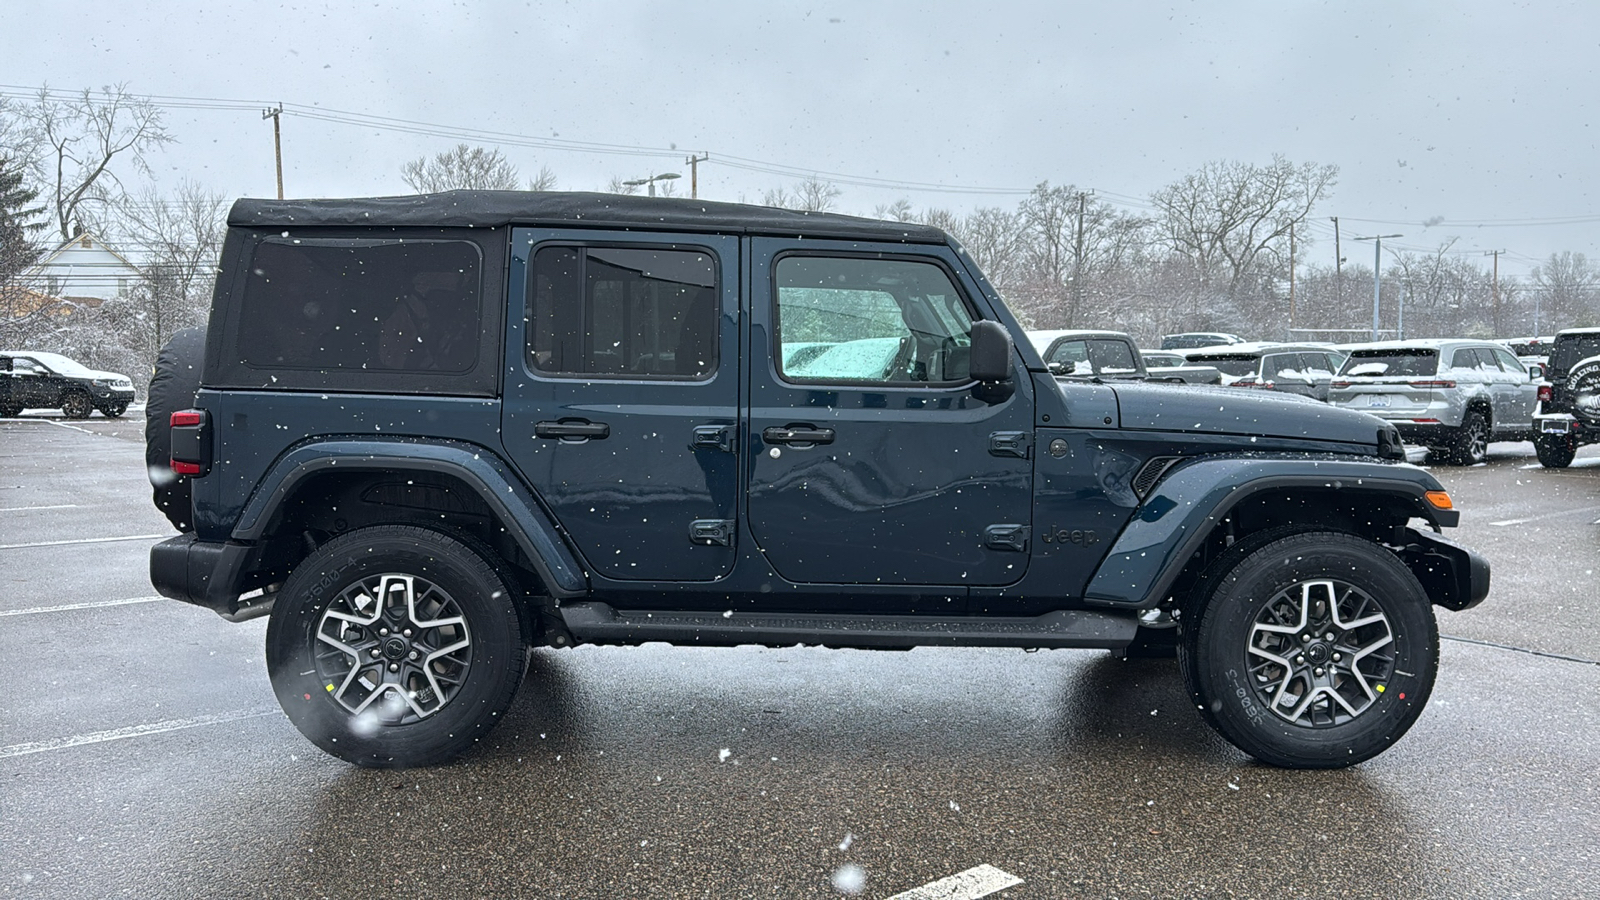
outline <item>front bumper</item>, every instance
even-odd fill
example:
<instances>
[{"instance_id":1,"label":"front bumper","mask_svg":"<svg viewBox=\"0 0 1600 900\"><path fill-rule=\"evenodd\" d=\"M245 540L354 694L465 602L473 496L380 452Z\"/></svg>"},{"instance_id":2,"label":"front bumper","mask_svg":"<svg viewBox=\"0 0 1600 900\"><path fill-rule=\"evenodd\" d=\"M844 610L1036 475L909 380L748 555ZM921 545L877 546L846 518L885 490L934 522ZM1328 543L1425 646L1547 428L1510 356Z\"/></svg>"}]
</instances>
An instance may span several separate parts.
<instances>
[{"instance_id":1,"label":"front bumper","mask_svg":"<svg viewBox=\"0 0 1600 900\"><path fill-rule=\"evenodd\" d=\"M1490 564L1483 556L1435 533L1408 526L1405 543L1399 554L1421 583L1433 604L1452 610L1460 611L1476 606L1487 597L1491 582Z\"/></svg>"},{"instance_id":2,"label":"front bumper","mask_svg":"<svg viewBox=\"0 0 1600 900\"><path fill-rule=\"evenodd\" d=\"M192 534L183 534L158 543L151 549L150 576L152 584L162 596L208 608L231 621L243 621L270 613L272 603L271 593L252 600L241 600L239 586L243 574L249 570L258 552L258 547L241 543L202 541Z\"/></svg>"}]
</instances>

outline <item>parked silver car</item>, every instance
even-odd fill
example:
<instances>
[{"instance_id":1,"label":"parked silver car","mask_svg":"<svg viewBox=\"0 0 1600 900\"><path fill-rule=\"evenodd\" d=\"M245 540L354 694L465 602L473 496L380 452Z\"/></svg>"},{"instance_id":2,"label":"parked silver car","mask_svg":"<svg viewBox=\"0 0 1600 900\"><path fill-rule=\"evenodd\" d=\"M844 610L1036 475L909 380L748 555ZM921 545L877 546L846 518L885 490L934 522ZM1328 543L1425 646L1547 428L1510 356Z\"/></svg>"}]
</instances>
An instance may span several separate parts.
<instances>
[{"instance_id":1,"label":"parked silver car","mask_svg":"<svg viewBox=\"0 0 1600 900\"><path fill-rule=\"evenodd\" d=\"M1321 401L1328 400L1330 383L1344 358L1339 352L1323 345L1265 342L1250 342L1185 351L1185 355L1192 364L1212 366L1220 370L1224 385L1289 393Z\"/></svg>"},{"instance_id":2,"label":"parked silver car","mask_svg":"<svg viewBox=\"0 0 1600 900\"><path fill-rule=\"evenodd\" d=\"M1503 345L1492 341L1460 339L1428 339L1355 345L1329 390L1329 403L1373 414L1396 424L1406 442L1426 445L1439 461L1467 465L1483 461L1490 440L1521 440L1531 438L1538 378Z\"/></svg>"}]
</instances>

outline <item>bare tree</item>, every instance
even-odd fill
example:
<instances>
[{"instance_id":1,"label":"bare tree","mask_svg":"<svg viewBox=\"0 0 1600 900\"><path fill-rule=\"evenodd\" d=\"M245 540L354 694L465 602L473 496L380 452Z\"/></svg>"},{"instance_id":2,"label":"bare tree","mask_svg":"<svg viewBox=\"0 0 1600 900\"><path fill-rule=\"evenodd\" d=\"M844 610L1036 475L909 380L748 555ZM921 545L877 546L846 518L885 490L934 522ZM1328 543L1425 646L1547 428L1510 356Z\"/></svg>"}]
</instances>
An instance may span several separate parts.
<instances>
[{"instance_id":1,"label":"bare tree","mask_svg":"<svg viewBox=\"0 0 1600 900\"><path fill-rule=\"evenodd\" d=\"M516 168L498 150L471 146L463 143L450 150L439 153L430 158L423 156L402 165L402 180L417 193L430 193L457 189L480 190L517 190L520 186L520 177ZM540 178L547 174L543 169Z\"/></svg>"},{"instance_id":2,"label":"bare tree","mask_svg":"<svg viewBox=\"0 0 1600 900\"><path fill-rule=\"evenodd\" d=\"M873 217L881 219L905 223L918 221L909 199L902 198L891 204L879 204L874 208Z\"/></svg>"},{"instance_id":3,"label":"bare tree","mask_svg":"<svg viewBox=\"0 0 1600 900\"><path fill-rule=\"evenodd\" d=\"M1539 292L1540 326L1547 334L1563 328L1600 323L1600 269L1589 262L1585 254L1566 251L1553 254L1532 272L1532 290Z\"/></svg>"},{"instance_id":4,"label":"bare tree","mask_svg":"<svg viewBox=\"0 0 1600 900\"><path fill-rule=\"evenodd\" d=\"M1054 187L1042 182L1019 206L1018 219L1026 238L1027 270L1019 280L1020 301L1041 327L1080 327L1086 321L1087 306L1095 299L1091 286L1116 271L1144 242L1145 219L1120 211L1108 203L1070 185Z\"/></svg>"},{"instance_id":5,"label":"bare tree","mask_svg":"<svg viewBox=\"0 0 1600 900\"><path fill-rule=\"evenodd\" d=\"M814 177L795 184L789 189L779 187L765 192L763 201L764 205L806 212L825 212L833 210L835 202L841 195L839 188L831 183Z\"/></svg>"},{"instance_id":6,"label":"bare tree","mask_svg":"<svg viewBox=\"0 0 1600 900\"><path fill-rule=\"evenodd\" d=\"M607 193L627 195L637 194L639 192L641 185L634 183L630 183L619 176L613 176L608 183L606 189Z\"/></svg>"},{"instance_id":7,"label":"bare tree","mask_svg":"<svg viewBox=\"0 0 1600 900\"><path fill-rule=\"evenodd\" d=\"M546 166L541 166L537 175L529 180L528 190L534 192L554 191L557 187L557 180L554 172Z\"/></svg>"},{"instance_id":8,"label":"bare tree","mask_svg":"<svg viewBox=\"0 0 1600 900\"><path fill-rule=\"evenodd\" d=\"M1168 248L1190 260L1202 282L1226 281L1228 293L1236 295L1264 261L1280 262L1286 259L1289 228L1305 220L1317 202L1335 184L1338 166L1307 163L1296 165L1277 154L1270 165L1262 166L1232 161L1212 162L1152 195L1151 200L1159 212L1157 232Z\"/></svg>"},{"instance_id":9,"label":"bare tree","mask_svg":"<svg viewBox=\"0 0 1600 900\"><path fill-rule=\"evenodd\" d=\"M174 140L165 128L162 111L145 98L131 94L120 84L94 92L87 89L72 95L52 93L47 87L40 90L34 101L18 108L37 150L32 162L34 178L41 184L62 243L83 231L87 203L105 202L121 184L112 164L124 159L140 172L150 172L144 154Z\"/></svg>"}]
</instances>

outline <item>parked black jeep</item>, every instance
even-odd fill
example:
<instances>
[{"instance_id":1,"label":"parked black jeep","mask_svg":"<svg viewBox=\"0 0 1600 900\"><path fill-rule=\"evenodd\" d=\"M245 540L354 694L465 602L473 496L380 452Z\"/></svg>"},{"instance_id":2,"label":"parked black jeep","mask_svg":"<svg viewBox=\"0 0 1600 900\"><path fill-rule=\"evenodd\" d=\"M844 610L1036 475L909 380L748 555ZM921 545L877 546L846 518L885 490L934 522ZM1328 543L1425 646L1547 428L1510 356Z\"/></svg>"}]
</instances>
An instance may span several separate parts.
<instances>
[{"instance_id":1,"label":"parked black jeep","mask_svg":"<svg viewBox=\"0 0 1600 900\"><path fill-rule=\"evenodd\" d=\"M929 645L1175 652L1200 714L1248 754L1287 767L1343 767L1380 753L1413 724L1430 694L1439 655L1432 605L1465 610L1488 593L1488 564L1436 533L1459 517L1432 475L1407 463L1395 428L1367 415L1262 394L1054 377L963 249L935 227L697 201L560 193L458 192L428 196L330 201L238 201L232 210L203 357L169 347L152 386L152 455L169 457L173 475L156 479L157 500L184 533L152 549L152 580L161 593L240 619L270 613L266 660L286 714L319 748L363 766L423 766L457 756L494 725L519 687L528 648L648 642L901 649Z\"/></svg>"},{"instance_id":2,"label":"parked black jeep","mask_svg":"<svg viewBox=\"0 0 1600 900\"><path fill-rule=\"evenodd\" d=\"M1572 461L1578 448L1588 443L1600 443L1600 328L1576 328L1558 332L1550 346L1550 355L1545 369L1547 382L1539 387L1537 408L1534 416L1536 452L1542 466L1565 469Z\"/></svg>"},{"instance_id":3,"label":"parked black jeep","mask_svg":"<svg viewBox=\"0 0 1600 900\"><path fill-rule=\"evenodd\" d=\"M15 417L25 409L62 409L65 418L86 419L97 409L110 418L121 416L136 396L131 381L126 375L89 369L68 357L52 352L12 350L0 352L0 417Z\"/></svg>"}]
</instances>

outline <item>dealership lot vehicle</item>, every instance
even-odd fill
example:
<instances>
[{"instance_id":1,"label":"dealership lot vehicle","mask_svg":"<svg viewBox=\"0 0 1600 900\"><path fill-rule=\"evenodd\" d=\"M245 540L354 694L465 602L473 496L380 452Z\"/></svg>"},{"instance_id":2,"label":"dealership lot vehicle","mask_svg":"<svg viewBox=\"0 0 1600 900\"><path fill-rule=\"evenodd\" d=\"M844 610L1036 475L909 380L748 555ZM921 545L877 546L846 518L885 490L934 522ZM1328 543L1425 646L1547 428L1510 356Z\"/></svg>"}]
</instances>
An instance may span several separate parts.
<instances>
[{"instance_id":1,"label":"dealership lot vehicle","mask_svg":"<svg viewBox=\"0 0 1600 900\"><path fill-rule=\"evenodd\" d=\"M1343 358L1339 351L1316 345L1254 342L1186 351L1185 355L1192 363L1213 366L1221 371L1222 382L1228 386L1281 392L1319 400L1327 400L1329 385Z\"/></svg>"},{"instance_id":2,"label":"dealership lot vehicle","mask_svg":"<svg viewBox=\"0 0 1600 900\"><path fill-rule=\"evenodd\" d=\"M1505 346L1489 341L1438 339L1383 342L1353 346L1328 395L1332 405L1369 412L1396 424L1408 442L1428 446L1439 459L1465 466L1483 461L1489 441L1526 440L1532 433L1538 375L1515 358Z\"/></svg>"},{"instance_id":3,"label":"dealership lot vehicle","mask_svg":"<svg viewBox=\"0 0 1600 900\"><path fill-rule=\"evenodd\" d=\"M964 252L936 228L727 204L563 193L459 192L432 196L331 201L240 201L233 207L194 406L166 411L153 389L154 435L192 502L172 523L193 530L152 548L151 577L159 592L241 620L268 613L267 668L283 711L318 748L364 766L415 766L445 761L480 741L512 702L529 647L651 643L906 649L921 646L1096 648L1132 655L1176 653L1197 711L1223 736L1256 758L1286 767L1346 767L1388 749L1421 714L1437 671L1436 606L1467 610L1488 593L1488 562L1438 534L1461 518L1435 477L1407 463L1395 428L1371 416L1258 394L1054 376ZM835 345L793 369L786 343Z\"/></svg>"},{"instance_id":4,"label":"dealership lot vehicle","mask_svg":"<svg viewBox=\"0 0 1600 900\"><path fill-rule=\"evenodd\" d=\"M1540 462L1547 467L1560 468L1569 465L1578 448L1586 444L1600 442L1600 328L1580 328L1560 332L1551 343L1549 360L1544 373L1549 382L1538 387L1538 407L1534 417L1534 440Z\"/></svg>"},{"instance_id":5,"label":"dealership lot vehicle","mask_svg":"<svg viewBox=\"0 0 1600 900\"><path fill-rule=\"evenodd\" d=\"M1146 367L1147 377L1151 380L1199 384L1222 384L1222 373L1217 367L1193 364L1179 351L1140 350L1140 355Z\"/></svg>"},{"instance_id":6,"label":"dealership lot vehicle","mask_svg":"<svg viewBox=\"0 0 1600 900\"><path fill-rule=\"evenodd\" d=\"M96 409L109 417L121 416L135 397L134 387L126 375L92 370L69 358L56 353L14 350L0 352L0 417L15 417L25 408L61 409L67 418L85 419Z\"/></svg>"},{"instance_id":7,"label":"dealership lot vehicle","mask_svg":"<svg viewBox=\"0 0 1600 900\"><path fill-rule=\"evenodd\" d=\"M1086 377L1096 376L1128 380L1143 380L1147 374L1143 361L1131 337L1121 332L1089 330L1038 330L1026 334L1053 374Z\"/></svg>"},{"instance_id":8,"label":"dealership lot vehicle","mask_svg":"<svg viewBox=\"0 0 1600 900\"><path fill-rule=\"evenodd\" d=\"M1188 332L1161 336L1160 350L1180 350L1247 343L1245 339L1233 334L1208 332Z\"/></svg>"}]
</instances>

